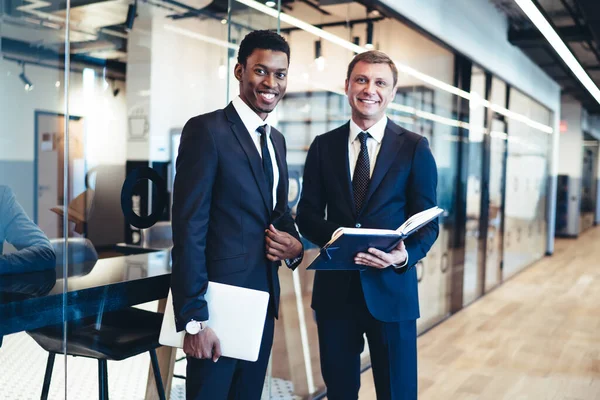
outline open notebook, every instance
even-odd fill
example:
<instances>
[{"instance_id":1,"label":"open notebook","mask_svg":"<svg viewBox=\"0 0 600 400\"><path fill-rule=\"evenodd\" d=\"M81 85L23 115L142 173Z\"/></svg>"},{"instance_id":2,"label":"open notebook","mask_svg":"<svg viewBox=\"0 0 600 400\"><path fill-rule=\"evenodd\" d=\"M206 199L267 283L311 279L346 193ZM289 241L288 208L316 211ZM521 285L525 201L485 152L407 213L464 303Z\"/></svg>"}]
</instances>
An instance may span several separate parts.
<instances>
[{"instance_id":1,"label":"open notebook","mask_svg":"<svg viewBox=\"0 0 600 400\"><path fill-rule=\"evenodd\" d=\"M364 252L371 247L387 252L391 251L400 241L405 239L425 225L435 219L445 211L438 207L433 207L414 215L407 220L397 230L359 228L340 228L334 232L330 241L320 250L319 254L309 265L308 269L321 270L356 270L364 267L354 264L354 255L360 252Z\"/></svg>"}]
</instances>

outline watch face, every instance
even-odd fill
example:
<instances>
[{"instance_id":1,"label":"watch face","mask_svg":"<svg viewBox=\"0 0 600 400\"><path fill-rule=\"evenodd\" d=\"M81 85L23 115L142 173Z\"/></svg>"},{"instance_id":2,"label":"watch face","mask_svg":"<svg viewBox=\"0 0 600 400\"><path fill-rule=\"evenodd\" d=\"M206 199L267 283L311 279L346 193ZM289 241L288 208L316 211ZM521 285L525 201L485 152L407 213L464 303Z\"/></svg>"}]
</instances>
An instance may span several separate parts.
<instances>
[{"instance_id":1,"label":"watch face","mask_svg":"<svg viewBox=\"0 0 600 400\"><path fill-rule=\"evenodd\" d=\"M201 329L201 323L197 321L192 321L194 320L190 321L186 324L186 332L191 335L195 335L199 333Z\"/></svg>"}]
</instances>

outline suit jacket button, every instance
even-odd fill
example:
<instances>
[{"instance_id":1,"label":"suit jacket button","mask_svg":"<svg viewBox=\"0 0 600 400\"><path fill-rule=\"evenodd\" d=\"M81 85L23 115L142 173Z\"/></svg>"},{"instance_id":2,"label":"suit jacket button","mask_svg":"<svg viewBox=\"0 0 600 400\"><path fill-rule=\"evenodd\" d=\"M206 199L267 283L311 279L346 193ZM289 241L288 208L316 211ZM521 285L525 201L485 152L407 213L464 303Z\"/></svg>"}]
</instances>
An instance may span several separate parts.
<instances>
[{"instance_id":1,"label":"suit jacket button","mask_svg":"<svg viewBox=\"0 0 600 400\"><path fill-rule=\"evenodd\" d=\"M354 226L357 228L361 228L361 224L359 223L358 223Z\"/></svg>"}]
</instances>

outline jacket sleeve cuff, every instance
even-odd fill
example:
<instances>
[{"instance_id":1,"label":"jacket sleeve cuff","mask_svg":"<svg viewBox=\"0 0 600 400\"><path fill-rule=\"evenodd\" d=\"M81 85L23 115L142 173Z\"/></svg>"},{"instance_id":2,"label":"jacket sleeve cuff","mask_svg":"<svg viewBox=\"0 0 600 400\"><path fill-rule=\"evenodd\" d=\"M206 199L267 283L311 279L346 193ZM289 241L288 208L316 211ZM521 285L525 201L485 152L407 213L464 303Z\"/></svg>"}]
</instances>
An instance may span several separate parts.
<instances>
[{"instance_id":1,"label":"jacket sleeve cuff","mask_svg":"<svg viewBox=\"0 0 600 400\"><path fill-rule=\"evenodd\" d=\"M304 249L302 249L301 253L296 257L292 259L285 259L286 266L291 269L293 270L298 267L301 262L303 258L304 253Z\"/></svg>"},{"instance_id":2,"label":"jacket sleeve cuff","mask_svg":"<svg viewBox=\"0 0 600 400\"><path fill-rule=\"evenodd\" d=\"M409 256L407 252L407 256L403 264L398 265L396 264L392 264L392 266L394 269L396 271L400 273L406 272L405 271L409 268L404 268L408 266Z\"/></svg>"}]
</instances>

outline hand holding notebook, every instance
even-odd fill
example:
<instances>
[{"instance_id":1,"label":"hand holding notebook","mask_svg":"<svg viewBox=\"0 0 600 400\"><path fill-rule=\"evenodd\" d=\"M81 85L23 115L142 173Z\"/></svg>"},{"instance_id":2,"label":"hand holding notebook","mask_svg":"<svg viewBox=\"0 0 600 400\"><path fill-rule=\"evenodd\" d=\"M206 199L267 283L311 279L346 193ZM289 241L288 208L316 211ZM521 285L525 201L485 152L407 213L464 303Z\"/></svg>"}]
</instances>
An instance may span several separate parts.
<instances>
[{"instance_id":1,"label":"hand holding notebook","mask_svg":"<svg viewBox=\"0 0 600 400\"><path fill-rule=\"evenodd\" d=\"M319 254L309 265L308 269L321 270L356 270L362 267L354 263L354 257L357 253L365 252L370 248L375 248L383 251L388 252L398 245L400 241L405 239L425 225L439 216L445 211L438 207L433 207L414 215L410 218L396 230L356 228L340 228L334 232L330 241L320 250Z\"/></svg>"}]
</instances>

